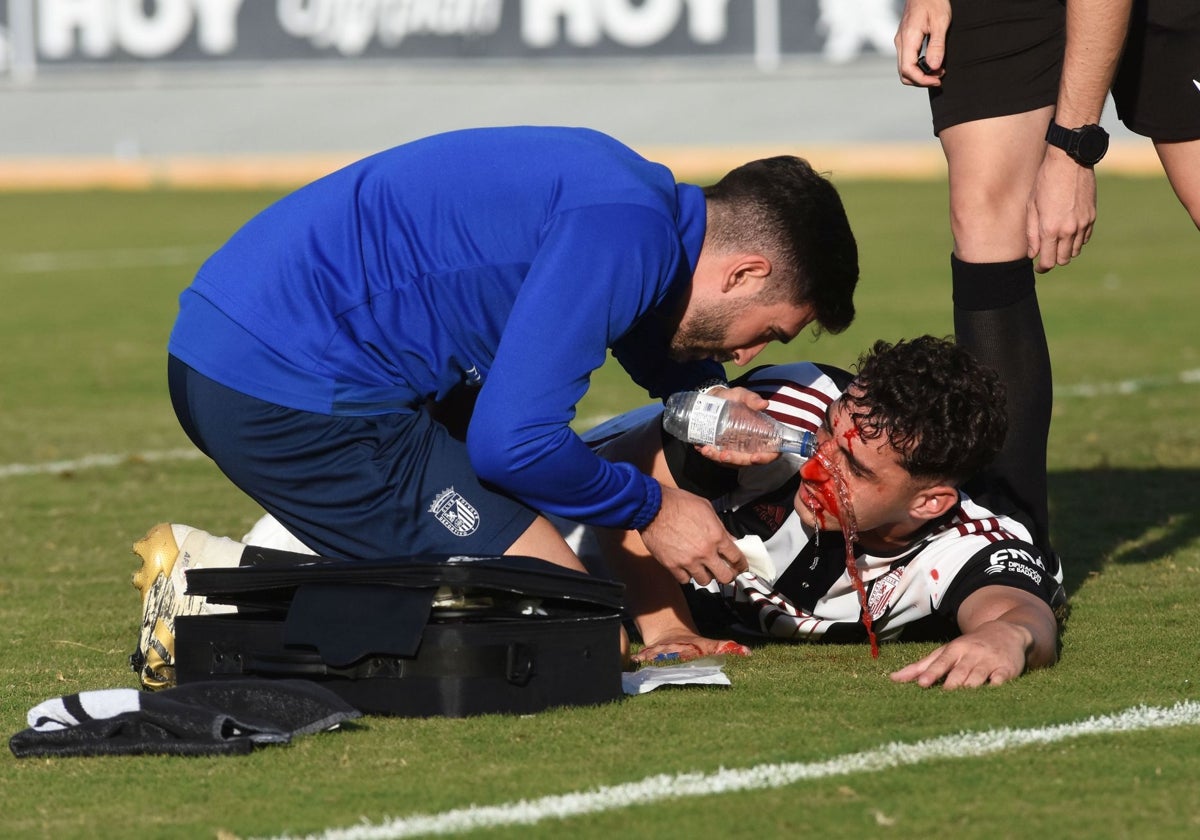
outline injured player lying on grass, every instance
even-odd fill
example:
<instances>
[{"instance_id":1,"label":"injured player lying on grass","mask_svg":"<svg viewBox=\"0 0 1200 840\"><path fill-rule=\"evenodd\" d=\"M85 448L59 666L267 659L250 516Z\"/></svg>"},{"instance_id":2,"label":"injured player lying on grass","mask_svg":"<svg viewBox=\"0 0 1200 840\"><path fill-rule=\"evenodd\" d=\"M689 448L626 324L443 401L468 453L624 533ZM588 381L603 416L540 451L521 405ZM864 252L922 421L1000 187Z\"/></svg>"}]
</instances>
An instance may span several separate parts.
<instances>
[{"instance_id":1,"label":"injured player lying on grass","mask_svg":"<svg viewBox=\"0 0 1200 840\"><path fill-rule=\"evenodd\" d=\"M636 531L622 532L560 524L568 540L590 567L610 573L626 584L626 606L643 644L632 660L642 663L666 656L680 662L712 653L749 652L739 644L772 641L850 643L927 640L946 642L926 656L891 674L894 680L950 688L1000 683L1057 661L1058 613L1066 609L1061 569L1032 546L1028 529L984 471L1005 436L1004 394L994 375L951 342L926 336L892 345L880 342L859 360L856 374L808 362L761 367L736 380L728 393L790 425L817 433L819 452L805 463L787 454L773 460L689 446L662 432L660 404L629 411L583 436L605 458L633 463L660 482L708 497L752 566L730 584L680 584L648 554ZM145 687L168 685L173 667L173 616L223 608L183 596L183 567L236 565L245 545L184 526L162 526L134 547L144 562L133 582L144 595L139 674ZM244 537L244 543L311 554L269 516Z\"/></svg>"},{"instance_id":2,"label":"injured player lying on grass","mask_svg":"<svg viewBox=\"0 0 1200 840\"><path fill-rule=\"evenodd\" d=\"M1057 660L1058 628L1054 610L1066 609L1060 568L1031 545L1029 531L984 471L1004 441L1004 395L995 376L951 342L927 336L893 345L880 342L859 360L856 375L810 362L760 367L733 383L764 398L767 413L785 424L817 432L819 452L805 463L787 454L767 464L746 464L746 457L699 450L662 433L657 405L627 413L584 435L607 459L630 461L659 480L711 498L721 519L752 565L729 585L680 585L653 564L636 533L578 529L575 541L587 561L585 545L593 541L610 570L627 585L626 600L645 645L633 658L644 662L667 653L686 659L715 652L724 639L844 642L939 640L947 643L892 675L893 680L951 688L1000 683ZM707 455L728 459L726 467Z\"/></svg>"}]
</instances>

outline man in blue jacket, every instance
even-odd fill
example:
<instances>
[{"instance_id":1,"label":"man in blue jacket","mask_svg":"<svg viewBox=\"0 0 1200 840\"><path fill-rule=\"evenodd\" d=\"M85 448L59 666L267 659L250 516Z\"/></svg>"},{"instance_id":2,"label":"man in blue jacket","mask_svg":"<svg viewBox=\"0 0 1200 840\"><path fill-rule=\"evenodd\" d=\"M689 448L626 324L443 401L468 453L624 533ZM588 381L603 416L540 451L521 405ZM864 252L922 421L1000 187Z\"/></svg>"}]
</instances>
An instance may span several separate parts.
<instances>
[{"instance_id":1,"label":"man in blue jacket","mask_svg":"<svg viewBox=\"0 0 1200 840\"><path fill-rule=\"evenodd\" d=\"M837 333L850 324L858 272L856 244L836 189L799 158L781 157L748 163L709 188L677 183L670 171L598 132L575 128L515 127L466 130L430 137L376 154L300 189L256 215L207 261L184 294L169 345L169 384L173 404L185 432L232 480L310 548L325 556L362 559L428 554L522 554L583 568L542 512L594 525L638 530L657 560L679 580L730 581L746 563L705 499L658 483L627 463L611 463L595 455L570 428L576 405L608 353L653 397L724 382L723 362L745 365L771 340L789 341L810 324Z\"/></svg>"}]
</instances>

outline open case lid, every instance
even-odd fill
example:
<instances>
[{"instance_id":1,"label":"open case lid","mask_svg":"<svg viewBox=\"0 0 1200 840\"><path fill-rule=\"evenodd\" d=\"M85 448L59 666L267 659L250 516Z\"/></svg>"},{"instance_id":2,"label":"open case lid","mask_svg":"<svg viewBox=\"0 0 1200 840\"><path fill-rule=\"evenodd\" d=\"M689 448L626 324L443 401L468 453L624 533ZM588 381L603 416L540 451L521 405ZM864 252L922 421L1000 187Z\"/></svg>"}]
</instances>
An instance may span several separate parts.
<instances>
[{"instance_id":1,"label":"open case lid","mask_svg":"<svg viewBox=\"0 0 1200 840\"><path fill-rule=\"evenodd\" d=\"M248 546L239 567L194 569L187 572L187 593L206 596L212 602L249 607L282 607L289 603L298 587L309 584L325 586L343 585L395 587L422 590L436 590L442 587L474 591L483 590L620 610L624 586L616 581L599 578L526 556L429 555L374 561L348 561Z\"/></svg>"},{"instance_id":2,"label":"open case lid","mask_svg":"<svg viewBox=\"0 0 1200 840\"><path fill-rule=\"evenodd\" d=\"M315 647L329 664L345 665L370 655L414 656L427 625L440 615L434 608L435 597L444 598L447 591L486 602L497 601L494 607L471 611L443 610L440 614L468 620L538 620L538 616L552 613L537 610L518 616L512 605L526 600L578 615L615 614L621 609L622 584L566 569L536 558L521 556L425 556L376 561L347 561L248 546L239 567L188 570L187 594L206 596L210 601L256 610L285 611L284 644Z\"/></svg>"}]
</instances>

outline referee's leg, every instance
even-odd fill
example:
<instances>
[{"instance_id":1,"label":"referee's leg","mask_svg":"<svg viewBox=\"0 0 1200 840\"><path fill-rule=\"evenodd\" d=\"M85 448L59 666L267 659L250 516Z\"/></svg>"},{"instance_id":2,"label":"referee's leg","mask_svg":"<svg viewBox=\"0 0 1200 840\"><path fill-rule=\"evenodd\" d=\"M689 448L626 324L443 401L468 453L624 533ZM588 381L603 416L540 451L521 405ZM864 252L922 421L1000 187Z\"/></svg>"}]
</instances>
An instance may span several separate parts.
<instances>
[{"instance_id":1,"label":"referee's leg","mask_svg":"<svg viewBox=\"0 0 1200 840\"><path fill-rule=\"evenodd\" d=\"M1155 148L1170 182L1177 196L1186 209L1197 228L1200 229L1200 139L1171 142L1155 141Z\"/></svg>"},{"instance_id":2,"label":"referee's leg","mask_svg":"<svg viewBox=\"0 0 1200 840\"><path fill-rule=\"evenodd\" d=\"M956 255L966 262L985 263L1013 260L1028 255L1025 229L1027 202L1045 151L1045 132L1054 108L1044 107L1021 113L965 122L942 129L939 136L948 165L951 224Z\"/></svg>"},{"instance_id":3,"label":"referee's leg","mask_svg":"<svg viewBox=\"0 0 1200 840\"><path fill-rule=\"evenodd\" d=\"M1047 447L1053 399L1051 362L1037 296L1032 261L1028 258L1025 234L1026 207L1044 152L1044 132L1053 108L1047 107L1012 115L971 121L944 128L940 134L949 170L951 225L955 245L951 261L956 341L997 372L1006 388L1009 431L993 470L1009 495L1032 522L1035 542L1047 555L1054 553L1050 541L1047 469Z\"/></svg>"}]
</instances>

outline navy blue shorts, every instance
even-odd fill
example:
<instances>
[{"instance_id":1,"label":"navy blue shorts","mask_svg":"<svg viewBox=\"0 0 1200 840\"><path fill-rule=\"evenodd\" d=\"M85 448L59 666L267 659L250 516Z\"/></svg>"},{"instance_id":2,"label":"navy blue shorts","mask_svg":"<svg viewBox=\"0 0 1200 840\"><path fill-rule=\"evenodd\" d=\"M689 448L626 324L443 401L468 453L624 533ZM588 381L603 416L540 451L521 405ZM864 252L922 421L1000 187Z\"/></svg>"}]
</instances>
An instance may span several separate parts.
<instances>
[{"instance_id":1,"label":"navy blue shorts","mask_svg":"<svg viewBox=\"0 0 1200 840\"><path fill-rule=\"evenodd\" d=\"M274 516L305 544L323 556L351 559L381 559L442 554L501 555L534 521L537 512L509 496L481 483L471 467L466 448L424 410L365 417L328 416L284 407L238 393L204 376L174 357L168 359L168 381L173 407L186 434L232 482Z\"/></svg>"}]
</instances>

